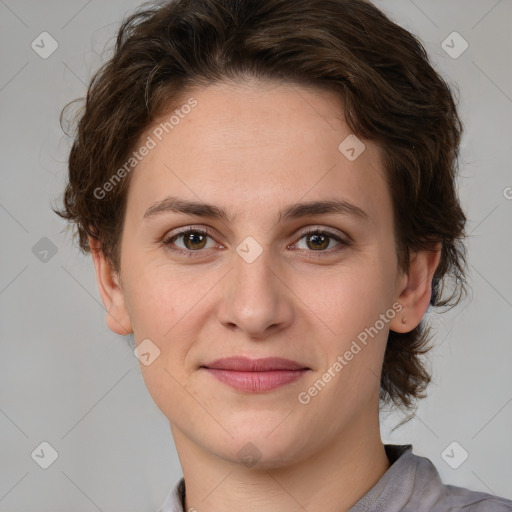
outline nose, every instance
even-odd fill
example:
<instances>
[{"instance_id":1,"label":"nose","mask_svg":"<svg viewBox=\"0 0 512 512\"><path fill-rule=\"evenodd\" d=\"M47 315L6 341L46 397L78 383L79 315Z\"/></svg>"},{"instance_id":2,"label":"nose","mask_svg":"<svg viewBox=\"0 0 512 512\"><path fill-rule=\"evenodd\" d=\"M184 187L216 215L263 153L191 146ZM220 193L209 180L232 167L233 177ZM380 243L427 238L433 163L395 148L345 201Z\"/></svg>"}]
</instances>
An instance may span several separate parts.
<instances>
[{"instance_id":1,"label":"nose","mask_svg":"<svg viewBox=\"0 0 512 512\"><path fill-rule=\"evenodd\" d=\"M234 258L234 268L228 275L224 284L222 305L219 309L218 320L226 327L232 330L239 330L248 337L261 339L273 335L289 326L292 321L293 313L293 294L286 284L286 278L278 262L272 261L269 249L264 249L260 256L255 260L249 263L236 254Z\"/></svg>"}]
</instances>

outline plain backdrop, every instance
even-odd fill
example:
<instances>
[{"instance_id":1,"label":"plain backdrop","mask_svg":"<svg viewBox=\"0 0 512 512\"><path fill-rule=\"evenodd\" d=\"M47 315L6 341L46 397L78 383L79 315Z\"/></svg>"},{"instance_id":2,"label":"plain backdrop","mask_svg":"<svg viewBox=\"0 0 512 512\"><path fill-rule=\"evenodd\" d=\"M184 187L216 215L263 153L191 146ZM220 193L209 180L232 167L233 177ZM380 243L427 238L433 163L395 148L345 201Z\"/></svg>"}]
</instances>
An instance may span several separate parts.
<instances>
[{"instance_id":1,"label":"plain backdrop","mask_svg":"<svg viewBox=\"0 0 512 512\"><path fill-rule=\"evenodd\" d=\"M49 209L52 203L59 204L66 177L69 142L59 127L59 112L68 101L83 96L91 76L107 56L122 18L141 3L134 0L45 0L0 0L0 170L0 219L2 234L0 249L0 512L92 511L155 512L182 473L167 422L146 391L130 338L114 335L107 328L90 256L81 256L62 220ZM460 196L468 218L468 250L471 292L465 303L443 315L428 314L437 331L435 346L428 359L434 378L414 420L392 432L402 416L382 413L382 438L386 443L413 444L415 453L428 457L438 469L444 482L512 498L512 321L512 220L512 68L510 64L512 4L509 0L379 0L375 4L422 40L435 66L451 85L457 84L460 92L460 111L465 127L461 158ZM59 454L53 465L43 470L36 453L52 454L45 441ZM57 43L57 49L45 59L31 45L44 37L46 52ZM459 460L468 457L456 470L447 463L446 452Z\"/></svg>"}]
</instances>

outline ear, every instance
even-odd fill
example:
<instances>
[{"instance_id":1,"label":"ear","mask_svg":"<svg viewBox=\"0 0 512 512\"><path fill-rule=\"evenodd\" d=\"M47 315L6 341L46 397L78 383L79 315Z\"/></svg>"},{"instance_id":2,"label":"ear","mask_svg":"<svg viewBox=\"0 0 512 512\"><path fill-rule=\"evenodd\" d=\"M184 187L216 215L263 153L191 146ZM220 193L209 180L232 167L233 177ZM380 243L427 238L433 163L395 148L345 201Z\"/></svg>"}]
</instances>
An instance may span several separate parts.
<instances>
[{"instance_id":1,"label":"ear","mask_svg":"<svg viewBox=\"0 0 512 512\"><path fill-rule=\"evenodd\" d=\"M126 335L133 332L131 321L125 303L124 293L120 285L119 275L113 269L109 261L105 258L104 254L100 249L100 244L98 240L88 237L92 257L94 262L98 287L103 302L107 312L106 319L107 326L113 332L120 335Z\"/></svg>"},{"instance_id":2,"label":"ear","mask_svg":"<svg viewBox=\"0 0 512 512\"><path fill-rule=\"evenodd\" d=\"M433 244L432 249L420 251L412 254L411 256L409 272L400 275L400 282L396 299L402 306L402 310L390 321L390 329L396 332L404 333L409 332L418 326L428 307L431 299L432 287L432 280L436 269L439 263L441 255L441 242Z\"/></svg>"}]
</instances>

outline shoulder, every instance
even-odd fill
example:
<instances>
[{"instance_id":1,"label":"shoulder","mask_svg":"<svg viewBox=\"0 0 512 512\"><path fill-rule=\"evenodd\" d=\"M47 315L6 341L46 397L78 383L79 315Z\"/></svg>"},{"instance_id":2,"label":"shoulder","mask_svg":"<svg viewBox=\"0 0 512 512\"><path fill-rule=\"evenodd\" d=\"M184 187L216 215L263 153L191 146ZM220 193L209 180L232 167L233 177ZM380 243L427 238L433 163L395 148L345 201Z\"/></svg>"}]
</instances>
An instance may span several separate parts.
<instances>
[{"instance_id":1,"label":"shoulder","mask_svg":"<svg viewBox=\"0 0 512 512\"><path fill-rule=\"evenodd\" d=\"M414 454L412 450L412 445L397 445L385 444L385 449L391 465L386 472L374 486L351 508L348 512L512 512L512 501L488 493L473 491L466 488L443 484L435 465L427 458Z\"/></svg>"},{"instance_id":2,"label":"shoulder","mask_svg":"<svg viewBox=\"0 0 512 512\"><path fill-rule=\"evenodd\" d=\"M415 484L411 499L411 506L403 509L409 511L427 510L431 512L456 512L460 511L467 512L512 512L512 501L492 494L472 490L443 483L436 468L428 458L413 454L411 449L406 455L409 459L409 467L415 469Z\"/></svg>"},{"instance_id":3,"label":"shoulder","mask_svg":"<svg viewBox=\"0 0 512 512\"><path fill-rule=\"evenodd\" d=\"M482 492L473 491L465 488L448 485L443 485L444 493L440 502L444 508L438 510L451 510L456 511L460 510L466 512L512 512L512 501L505 498Z\"/></svg>"}]
</instances>

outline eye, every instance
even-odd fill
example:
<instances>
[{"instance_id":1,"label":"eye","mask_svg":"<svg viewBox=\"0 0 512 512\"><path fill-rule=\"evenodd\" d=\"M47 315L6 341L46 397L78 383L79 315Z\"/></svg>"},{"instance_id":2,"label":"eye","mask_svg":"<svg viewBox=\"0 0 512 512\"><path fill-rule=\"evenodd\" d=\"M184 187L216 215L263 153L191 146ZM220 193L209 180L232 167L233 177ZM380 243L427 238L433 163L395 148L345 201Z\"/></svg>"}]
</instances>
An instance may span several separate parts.
<instances>
[{"instance_id":1,"label":"eye","mask_svg":"<svg viewBox=\"0 0 512 512\"><path fill-rule=\"evenodd\" d=\"M192 257L201 255L202 250L218 246L209 230L190 227L163 240L163 243L170 251ZM339 246L349 246L350 242L344 239L340 236L332 232L316 228L301 233L299 240L296 244L305 239L305 247L298 247L298 249L310 252L326 252L329 254L340 249L329 250L332 241L337 242ZM212 240L211 245L207 245L208 237ZM175 242L182 240L182 247Z\"/></svg>"},{"instance_id":2,"label":"eye","mask_svg":"<svg viewBox=\"0 0 512 512\"><path fill-rule=\"evenodd\" d=\"M212 238L208 231L195 228L187 228L187 229L164 240L163 243L171 250L185 255L195 256L194 252L199 252L203 249L213 247L217 244L214 243L208 247L206 244L207 238ZM177 246L177 249L173 247L175 241L180 239L183 239L184 247Z\"/></svg>"},{"instance_id":3,"label":"eye","mask_svg":"<svg viewBox=\"0 0 512 512\"><path fill-rule=\"evenodd\" d=\"M349 242L343 239L338 235L328 231L317 229L313 229L302 233L299 242L305 238L305 248L298 247L301 249L309 250L315 252L325 252L329 247L332 240L338 242L338 245L346 246L350 245Z\"/></svg>"}]
</instances>

